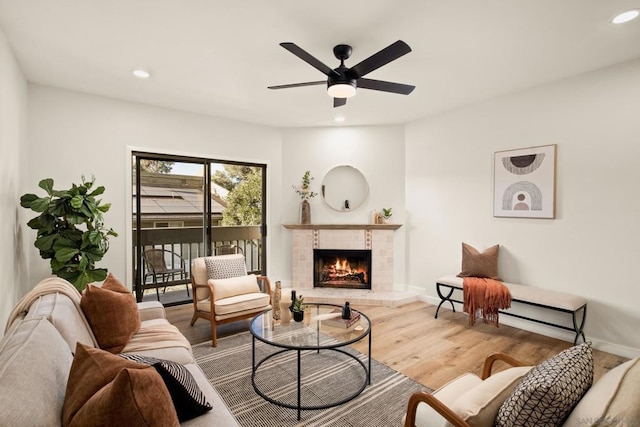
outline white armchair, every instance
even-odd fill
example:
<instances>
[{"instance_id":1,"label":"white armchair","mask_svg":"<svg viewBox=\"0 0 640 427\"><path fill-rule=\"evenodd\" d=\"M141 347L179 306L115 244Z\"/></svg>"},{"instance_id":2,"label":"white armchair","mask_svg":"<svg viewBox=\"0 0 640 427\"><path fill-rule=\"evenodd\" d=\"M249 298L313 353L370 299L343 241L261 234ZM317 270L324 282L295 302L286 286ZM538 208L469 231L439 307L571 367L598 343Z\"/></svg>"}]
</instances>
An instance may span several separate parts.
<instances>
[{"instance_id":1,"label":"white armchair","mask_svg":"<svg viewBox=\"0 0 640 427\"><path fill-rule=\"evenodd\" d=\"M193 292L194 314L190 323L192 327L198 318L202 318L211 322L212 336L212 346L217 347L217 325L250 318L261 312L271 308L271 285L269 279L265 276L247 275L245 260L243 254L233 254L216 256L195 258L192 262L191 277Z\"/></svg>"}]
</instances>

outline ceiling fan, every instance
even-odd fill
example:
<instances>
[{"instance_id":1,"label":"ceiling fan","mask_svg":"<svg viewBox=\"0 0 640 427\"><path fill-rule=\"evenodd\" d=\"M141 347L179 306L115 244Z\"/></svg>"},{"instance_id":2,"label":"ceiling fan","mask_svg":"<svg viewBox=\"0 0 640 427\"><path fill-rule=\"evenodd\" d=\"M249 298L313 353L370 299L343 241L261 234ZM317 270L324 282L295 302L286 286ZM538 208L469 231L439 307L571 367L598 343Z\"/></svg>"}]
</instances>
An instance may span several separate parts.
<instances>
[{"instance_id":1,"label":"ceiling fan","mask_svg":"<svg viewBox=\"0 0 640 427\"><path fill-rule=\"evenodd\" d=\"M279 85L267 87L271 89L281 89L326 84L328 95L334 98L334 107L346 105L346 99L356 94L356 88L361 88L407 95L414 90L415 86L385 81L362 78L367 74L404 55L411 52L411 48L401 39L390 45L350 68L344 66L344 61L350 57L352 52L352 47L344 44L339 44L332 49L336 58L340 60L340 66L332 69L294 43L284 42L279 44L284 48L326 75L328 80Z\"/></svg>"}]
</instances>

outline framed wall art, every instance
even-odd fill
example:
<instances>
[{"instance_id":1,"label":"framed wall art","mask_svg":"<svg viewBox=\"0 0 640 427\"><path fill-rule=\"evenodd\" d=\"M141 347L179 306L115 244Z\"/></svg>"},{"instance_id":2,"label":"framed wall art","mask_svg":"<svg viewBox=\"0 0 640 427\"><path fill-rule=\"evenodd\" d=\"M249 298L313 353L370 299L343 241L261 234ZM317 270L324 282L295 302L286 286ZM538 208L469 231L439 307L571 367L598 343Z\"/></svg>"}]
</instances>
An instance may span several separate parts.
<instances>
[{"instance_id":1,"label":"framed wall art","mask_svg":"<svg viewBox=\"0 0 640 427\"><path fill-rule=\"evenodd\" d=\"M494 217L544 218L555 219L556 161L557 144L497 152L494 155Z\"/></svg>"}]
</instances>

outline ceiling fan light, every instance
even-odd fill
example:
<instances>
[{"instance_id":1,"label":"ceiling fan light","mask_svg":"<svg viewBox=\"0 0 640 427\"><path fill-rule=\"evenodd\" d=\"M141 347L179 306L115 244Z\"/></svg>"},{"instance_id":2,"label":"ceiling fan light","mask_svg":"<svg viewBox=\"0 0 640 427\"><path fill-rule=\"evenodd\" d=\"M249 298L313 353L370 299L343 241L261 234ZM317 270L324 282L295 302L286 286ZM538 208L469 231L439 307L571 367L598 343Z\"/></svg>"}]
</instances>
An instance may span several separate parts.
<instances>
[{"instance_id":1,"label":"ceiling fan light","mask_svg":"<svg viewBox=\"0 0 640 427\"><path fill-rule=\"evenodd\" d=\"M612 23L616 24L620 24L628 22L636 18L640 15L640 11L637 9L633 9L635 10L630 10L622 13L616 16L612 19Z\"/></svg>"},{"instance_id":2,"label":"ceiling fan light","mask_svg":"<svg viewBox=\"0 0 640 427\"><path fill-rule=\"evenodd\" d=\"M335 83L335 84L328 86L327 93L328 91L328 95L334 98L350 98L356 94L356 89L355 85L348 83Z\"/></svg>"},{"instance_id":3,"label":"ceiling fan light","mask_svg":"<svg viewBox=\"0 0 640 427\"><path fill-rule=\"evenodd\" d=\"M146 79L150 78L150 72L144 69L139 68L131 71L132 74L137 78L142 79Z\"/></svg>"}]
</instances>

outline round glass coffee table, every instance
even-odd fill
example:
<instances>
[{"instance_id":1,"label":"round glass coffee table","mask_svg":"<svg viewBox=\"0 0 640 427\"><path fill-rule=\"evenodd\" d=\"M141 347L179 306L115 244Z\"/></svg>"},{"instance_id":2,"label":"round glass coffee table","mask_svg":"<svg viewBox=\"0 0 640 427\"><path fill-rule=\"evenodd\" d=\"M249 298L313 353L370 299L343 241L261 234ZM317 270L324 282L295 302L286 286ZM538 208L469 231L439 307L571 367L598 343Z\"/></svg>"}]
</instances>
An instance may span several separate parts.
<instances>
[{"instance_id":1,"label":"round glass coffee table","mask_svg":"<svg viewBox=\"0 0 640 427\"><path fill-rule=\"evenodd\" d=\"M268 310L256 316L251 322L250 329L252 336L252 385L257 394L269 402L283 407L297 410L297 419L301 420L301 410L318 410L337 406L356 398L371 382L371 324L369 318L361 312L352 308L352 316L359 316L358 321L350 325L343 325L340 319L341 306L328 304L317 304L309 303L305 311L304 320L300 322L292 321L286 325L274 320L272 310ZM280 378L271 377L268 381L258 381L262 370L266 366L282 368L282 377L288 370L297 382L296 395L285 401L283 389L288 386L285 381L281 384L276 384ZM368 337L368 346L367 363L363 362L364 355L346 347L365 338ZM317 368L315 357L335 358L335 364L327 367L327 371L307 372ZM331 371L341 370L339 378L343 379L343 384L322 384L324 377L329 381ZM256 340L265 343L275 351L256 355ZM305 397L300 388L308 381L314 392ZM323 386L330 389L321 402L314 399Z\"/></svg>"}]
</instances>

